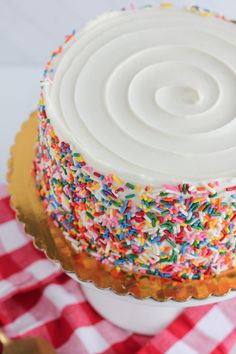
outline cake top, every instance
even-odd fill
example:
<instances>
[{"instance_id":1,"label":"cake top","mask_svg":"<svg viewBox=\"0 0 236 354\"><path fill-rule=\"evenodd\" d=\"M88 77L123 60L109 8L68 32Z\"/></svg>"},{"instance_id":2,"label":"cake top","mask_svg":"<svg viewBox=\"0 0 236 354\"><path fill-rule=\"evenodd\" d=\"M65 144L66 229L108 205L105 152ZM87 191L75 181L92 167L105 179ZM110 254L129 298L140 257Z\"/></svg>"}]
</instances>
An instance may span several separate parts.
<instances>
[{"instance_id":1,"label":"cake top","mask_svg":"<svg viewBox=\"0 0 236 354\"><path fill-rule=\"evenodd\" d=\"M106 14L91 22L62 48L61 54L53 57L51 71L44 80L43 87L47 114L60 138L70 144L74 150L83 154L86 162L104 174L114 173L123 179L134 183L155 185L165 182L179 183L218 179L229 180L236 175L236 79L235 75L236 63L236 28L234 24L220 20L212 16L206 17L200 16L184 9L143 8L133 11L123 11Z\"/></svg>"}]
</instances>

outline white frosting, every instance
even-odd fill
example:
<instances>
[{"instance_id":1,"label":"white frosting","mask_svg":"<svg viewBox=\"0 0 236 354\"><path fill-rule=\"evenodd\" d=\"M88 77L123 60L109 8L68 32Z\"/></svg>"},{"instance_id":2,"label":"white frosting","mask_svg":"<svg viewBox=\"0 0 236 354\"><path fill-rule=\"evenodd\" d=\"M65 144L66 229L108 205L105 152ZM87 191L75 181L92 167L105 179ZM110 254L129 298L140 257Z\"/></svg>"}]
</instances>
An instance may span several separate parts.
<instances>
[{"instance_id":1,"label":"white frosting","mask_svg":"<svg viewBox=\"0 0 236 354\"><path fill-rule=\"evenodd\" d=\"M63 54L54 60L55 74L53 80L44 84L44 92L47 113L57 133L62 140L70 143L76 152L81 152L87 162L101 173L114 173L125 180L139 184L156 184L167 182L197 181L232 177L236 176L236 29L233 24L210 17L205 18L180 9L164 9L152 8L133 11L112 13L98 18L82 30L64 49Z\"/></svg>"}]
</instances>

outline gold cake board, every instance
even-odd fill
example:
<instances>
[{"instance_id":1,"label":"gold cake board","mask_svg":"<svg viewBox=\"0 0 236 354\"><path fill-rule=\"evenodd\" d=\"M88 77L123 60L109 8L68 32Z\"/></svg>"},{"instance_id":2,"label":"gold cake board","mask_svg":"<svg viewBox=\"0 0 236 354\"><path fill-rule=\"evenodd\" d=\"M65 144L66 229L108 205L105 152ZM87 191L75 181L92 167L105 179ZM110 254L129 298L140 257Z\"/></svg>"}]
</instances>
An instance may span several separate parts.
<instances>
[{"instance_id":1,"label":"gold cake board","mask_svg":"<svg viewBox=\"0 0 236 354\"><path fill-rule=\"evenodd\" d=\"M236 270L225 272L218 276L203 280L185 280L182 282L174 281L170 279L149 275L145 276L141 274L119 270L115 267L102 264L93 257L85 253L75 251L70 244L64 237L62 233L53 223L44 211L41 200L38 196L34 179L32 175L32 164L35 153L35 146L37 139L37 113L36 111L31 114L29 118L22 126L21 132L17 134L14 146L12 147L10 161L9 159L8 187L11 198L11 206L16 212L17 219L24 224L25 232L32 237L35 247L44 252L49 259L60 264L64 271L75 273L80 281L91 282L98 288L109 288L117 294L124 295L130 294L136 298L141 299L152 298L158 301L165 301L171 299L177 301L185 301L191 298L200 299L205 299L212 295L221 296L225 295L232 290L236 290Z\"/></svg>"}]
</instances>

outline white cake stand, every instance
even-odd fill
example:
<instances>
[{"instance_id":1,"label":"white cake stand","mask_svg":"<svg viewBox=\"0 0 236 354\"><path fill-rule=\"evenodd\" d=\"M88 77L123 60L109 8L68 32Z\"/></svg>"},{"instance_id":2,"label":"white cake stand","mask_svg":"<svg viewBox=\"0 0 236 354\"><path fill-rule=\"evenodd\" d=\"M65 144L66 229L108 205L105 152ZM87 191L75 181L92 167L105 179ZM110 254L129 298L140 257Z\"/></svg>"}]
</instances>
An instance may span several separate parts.
<instances>
[{"instance_id":1,"label":"white cake stand","mask_svg":"<svg viewBox=\"0 0 236 354\"><path fill-rule=\"evenodd\" d=\"M59 234L57 228L54 233L50 230L47 217L39 199L35 191L35 183L32 177L32 163L34 156L34 151L33 147L37 138L37 113L35 110L31 115L29 120L25 122L20 133L17 135L15 144L12 149L12 156L9 163L9 189L11 196L11 204L17 212L18 220L24 224L27 233L33 236L36 247L42 250L52 259L66 265L64 254L59 253L55 255L55 250L56 240L61 238L54 236ZM75 273L68 273L68 275L81 284L85 295L89 302L102 316L118 326L127 330L144 334L151 335L156 333L164 327L171 321L186 307L203 305L225 300L236 296L236 291L233 291L227 295L222 297L211 297L206 300L196 300L192 299L186 302L179 303L171 300L166 302L158 302L151 299L144 300L140 300L128 295L121 296L116 294L110 290L98 289L93 284L79 281ZM56 246L61 250L61 244ZM54 241L51 241L52 236Z\"/></svg>"},{"instance_id":2,"label":"white cake stand","mask_svg":"<svg viewBox=\"0 0 236 354\"><path fill-rule=\"evenodd\" d=\"M140 300L128 295L118 295L109 289L98 289L93 283L80 281L74 273L66 273L72 278L81 284L85 296L94 309L102 316L114 324L124 329L134 332L147 335L154 335L169 324L184 308L205 305L227 300L236 296L236 291L232 291L228 294L224 296L212 296L204 300L191 299L184 302L178 302L171 300L164 302L158 302L152 299Z\"/></svg>"}]
</instances>

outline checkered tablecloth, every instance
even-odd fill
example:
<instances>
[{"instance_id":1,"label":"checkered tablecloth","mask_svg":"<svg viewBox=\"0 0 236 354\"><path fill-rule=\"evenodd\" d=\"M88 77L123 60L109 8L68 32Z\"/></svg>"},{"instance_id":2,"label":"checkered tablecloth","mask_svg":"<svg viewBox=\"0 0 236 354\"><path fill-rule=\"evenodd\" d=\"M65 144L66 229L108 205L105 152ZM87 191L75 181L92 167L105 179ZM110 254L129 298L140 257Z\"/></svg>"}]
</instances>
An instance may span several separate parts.
<instances>
[{"instance_id":1,"label":"checkered tablecloth","mask_svg":"<svg viewBox=\"0 0 236 354\"><path fill-rule=\"evenodd\" d=\"M166 328L152 337L135 334L119 328L105 320L93 310L86 300L78 284L60 271L58 267L46 258L43 253L34 248L30 237L26 236L21 225L15 219L13 211L9 208L9 197L4 186L0 184L0 329L11 338L20 338L32 336L41 336L48 340L56 350L58 354L119 353L130 354L134 353L143 354L162 353L175 354L205 354L212 353L216 354L229 353L236 340L236 298L216 305L209 305L185 310Z\"/></svg>"}]
</instances>

